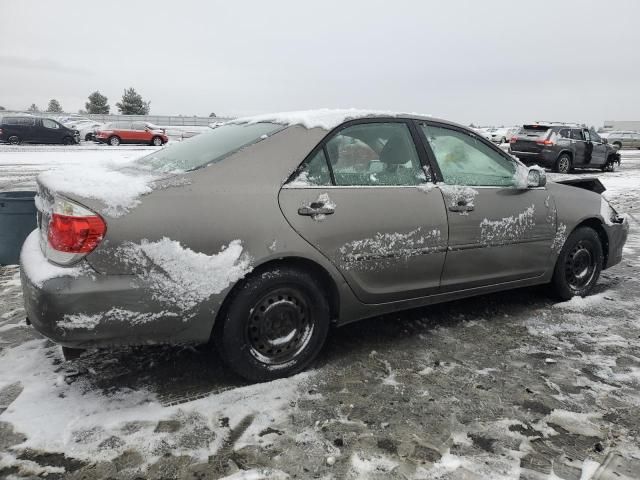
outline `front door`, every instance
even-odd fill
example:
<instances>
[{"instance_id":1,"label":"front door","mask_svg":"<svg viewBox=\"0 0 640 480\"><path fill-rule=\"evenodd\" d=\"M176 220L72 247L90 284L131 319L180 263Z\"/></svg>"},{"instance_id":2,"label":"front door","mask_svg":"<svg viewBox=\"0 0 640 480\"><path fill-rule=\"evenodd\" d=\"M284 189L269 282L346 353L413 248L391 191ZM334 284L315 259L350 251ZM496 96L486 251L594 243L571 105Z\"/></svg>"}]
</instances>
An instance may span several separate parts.
<instances>
[{"instance_id":1,"label":"front door","mask_svg":"<svg viewBox=\"0 0 640 480\"><path fill-rule=\"evenodd\" d=\"M592 129L586 132L589 136L591 144L591 165L595 167L599 167L605 164L607 159L607 150L606 146L601 138L594 129Z\"/></svg>"},{"instance_id":2,"label":"front door","mask_svg":"<svg viewBox=\"0 0 640 480\"><path fill-rule=\"evenodd\" d=\"M421 145L416 148L414 126L407 122L391 119L383 122L362 120L350 123L316 148L305 162L296 177L282 188L279 197L280 206L289 223L304 239L316 248L336 266L358 298L365 303L381 303L424 296L438 292L446 251L448 235L447 216L441 192L427 182L424 152Z\"/></svg>"},{"instance_id":3,"label":"front door","mask_svg":"<svg viewBox=\"0 0 640 480\"><path fill-rule=\"evenodd\" d=\"M61 125L51 119L43 118L41 121L41 127L39 127L39 141L43 143L61 143L62 137Z\"/></svg>"},{"instance_id":4,"label":"front door","mask_svg":"<svg viewBox=\"0 0 640 480\"><path fill-rule=\"evenodd\" d=\"M538 277L544 274L548 268L555 229L555 204L545 188L526 188L526 168L498 149L465 130L424 121L419 127L439 169L442 182L439 186L446 204L449 224L449 244L441 282L443 292L460 290Z\"/></svg>"}]
</instances>

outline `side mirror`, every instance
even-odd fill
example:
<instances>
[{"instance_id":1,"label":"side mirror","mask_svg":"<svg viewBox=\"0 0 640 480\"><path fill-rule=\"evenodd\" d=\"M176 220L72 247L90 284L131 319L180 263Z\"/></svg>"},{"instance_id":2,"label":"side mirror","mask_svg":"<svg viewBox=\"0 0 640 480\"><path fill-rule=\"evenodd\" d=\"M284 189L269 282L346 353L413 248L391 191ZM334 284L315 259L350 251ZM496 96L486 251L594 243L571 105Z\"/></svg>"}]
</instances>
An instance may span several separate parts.
<instances>
[{"instance_id":1,"label":"side mirror","mask_svg":"<svg viewBox=\"0 0 640 480\"><path fill-rule=\"evenodd\" d=\"M547 184L546 173L543 168L537 167L532 167L528 170L527 179L527 188L534 188L543 187Z\"/></svg>"},{"instance_id":2,"label":"side mirror","mask_svg":"<svg viewBox=\"0 0 640 480\"><path fill-rule=\"evenodd\" d=\"M608 142L607 138L602 138L602 143L604 144L608 144Z\"/></svg>"}]
</instances>

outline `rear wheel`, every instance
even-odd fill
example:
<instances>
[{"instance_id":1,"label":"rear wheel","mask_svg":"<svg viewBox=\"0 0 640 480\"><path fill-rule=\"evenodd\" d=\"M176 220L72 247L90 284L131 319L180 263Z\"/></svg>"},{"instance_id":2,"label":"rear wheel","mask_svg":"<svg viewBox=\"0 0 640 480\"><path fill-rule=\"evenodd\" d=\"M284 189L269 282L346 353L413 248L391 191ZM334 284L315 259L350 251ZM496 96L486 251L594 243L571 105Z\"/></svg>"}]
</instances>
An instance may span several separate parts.
<instances>
[{"instance_id":1,"label":"rear wheel","mask_svg":"<svg viewBox=\"0 0 640 480\"><path fill-rule=\"evenodd\" d=\"M152 145L157 146L162 146L163 144L162 138L157 136L154 136L152 140Z\"/></svg>"},{"instance_id":2,"label":"rear wheel","mask_svg":"<svg viewBox=\"0 0 640 480\"><path fill-rule=\"evenodd\" d=\"M266 381L298 373L309 365L317 355L325 342L329 327L329 306L322 289L312 276L305 272L289 267L282 267L250 278L231 299L230 305L214 330L214 341L225 364L240 376L252 381Z\"/></svg>"},{"instance_id":3,"label":"rear wheel","mask_svg":"<svg viewBox=\"0 0 640 480\"><path fill-rule=\"evenodd\" d=\"M556 161L555 170L558 173L569 173L572 168L572 164L571 157L566 153L560 155Z\"/></svg>"},{"instance_id":4,"label":"rear wheel","mask_svg":"<svg viewBox=\"0 0 640 480\"><path fill-rule=\"evenodd\" d=\"M108 144L112 146L119 146L121 142L120 138L116 136L113 136L108 139Z\"/></svg>"},{"instance_id":5,"label":"rear wheel","mask_svg":"<svg viewBox=\"0 0 640 480\"><path fill-rule=\"evenodd\" d=\"M8 138L8 142L13 145L17 145L20 144L21 141L19 137L14 135L15 136L11 136Z\"/></svg>"},{"instance_id":6,"label":"rear wheel","mask_svg":"<svg viewBox=\"0 0 640 480\"><path fill-rule=\"evenodd\" d=\"M578 227L567 239L558 257L554 271L552 282L553 293L561 300L568 300L574 296L586 296L591 292L597 281L601 272L604 258L601 241L598 235L591 227Z\"/></svg>"}]
</instances>

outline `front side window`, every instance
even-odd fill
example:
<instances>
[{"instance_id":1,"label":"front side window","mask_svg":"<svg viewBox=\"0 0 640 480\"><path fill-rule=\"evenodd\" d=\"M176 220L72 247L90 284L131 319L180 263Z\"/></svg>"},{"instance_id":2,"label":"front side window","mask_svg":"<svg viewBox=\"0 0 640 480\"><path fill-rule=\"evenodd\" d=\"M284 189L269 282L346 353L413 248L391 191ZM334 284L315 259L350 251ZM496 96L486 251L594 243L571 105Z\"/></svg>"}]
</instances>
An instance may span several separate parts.
<instances>
[{"instance_id":1,"label":"front side window","mask_svg":"<svg viewBox=\"0 0 640 480\"><path fill-rule=\"evenodd\" d=\"M44 119L43 118L42 123L45 128L52 129L59 129L59 125L55 122L49 119Z\"/></svg>"},{"instance_id":2,"label":"front side window","mask_svg":"<svg viewBox=\"0 0 640 480\"><path fill-rule=\"evenodd\" d=\"M292 186L328 186L332 185L331 177L326 157L323 149L320 149L311 159L303 165L294 179L290 184Z\"/></svg>"},{"instance_id":3,"label":"front side window","mask_svg":"<svg viewBox=\"0 0 640 480\"><path fill-rule=\"evenodd\" d=\"M257 142L284 128L284 125L269 123L255 123L253 124L225 124L209 131L157 151L136 161L140 167L162 172L181 171L190 171L221 160L244 147Z\"/></svg>"},{"instance_id":4,"label":"front side window","mask_svg":"<svg viewBox=\"0 0 640 480\"><path fill-rule=\"evenodd\" d=\"M600 137L595 131L594 129L591 129L589 132L591 139L592 142L598 143L602 143L602 139Z\"/></svg>"},{"instance_id":5,"label":"front side window","mask_svg":"<svg viewBox=\"0 0 640 480\"><path fill-rule=\"evenodd\" d=\"M515 186L516 163L503 156L480 140L465 133L452 129L421 124L421 128L434 155L446 184L476 186Z\"/></svg>"},{"instance_id":6,"label":"front side window","mask_svg":"<svg viewBox=\"0 0 640 480\"><path fill-rule=\"evenodd\" d=\"M424 183L427 179L420 162L415 145L408 127L405 123L392 122L390 123L366 123L350 126L340 131L326 143L326 150L337 186L386 186L416 185Z\"/></svg>"},{"instance_id":7,"label":"front side window","mask_svg":"<svg viewBox=\"0 0 640 480\"><path fill-rule=\"evenodd\" d=\"M146 125L142 122L133 122L132 127L133 130L139 131L143 131L146 129Z\"/></svg>"}]
</instances>

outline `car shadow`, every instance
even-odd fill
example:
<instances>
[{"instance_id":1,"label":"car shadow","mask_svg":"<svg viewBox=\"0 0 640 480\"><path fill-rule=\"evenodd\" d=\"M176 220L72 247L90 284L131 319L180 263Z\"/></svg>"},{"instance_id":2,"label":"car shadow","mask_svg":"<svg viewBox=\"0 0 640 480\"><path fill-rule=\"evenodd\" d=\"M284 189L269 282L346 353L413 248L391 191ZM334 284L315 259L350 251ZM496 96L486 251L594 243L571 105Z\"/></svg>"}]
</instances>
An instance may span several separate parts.
<instances>
[{"instance_id":1,"label":"car shadow","mask_svg":"<svg viewBox=\"0 0 640 480\"><path fill-rule=\"evenodd\" d=\"M226 368L211 345L197 347L155 346L134 347L89 351L77 359L63 364L68 376L82 378L89 388L96 388L108 395L124 389L138 390L145 389L156 395L161 404L170 405L186 402L250 384ZM393 344L400 338L409 335L428 335L433 329L441 327L454 327L462 323L481 318L490 321L494 317L519 314L535 309L547 307L553 304L546 293L545 287L533 287L497 293L389 314L356 322L331 330L326 346L312 368L319 369L331 368L349 360L349 356L354 356L377 349L393 348Z\"/></svg>"}]
</instances>

